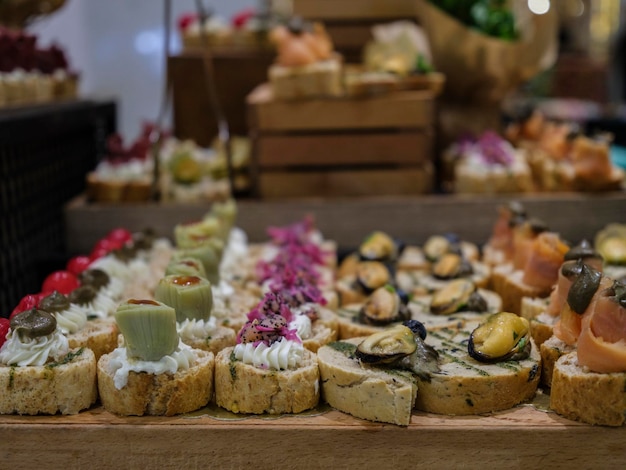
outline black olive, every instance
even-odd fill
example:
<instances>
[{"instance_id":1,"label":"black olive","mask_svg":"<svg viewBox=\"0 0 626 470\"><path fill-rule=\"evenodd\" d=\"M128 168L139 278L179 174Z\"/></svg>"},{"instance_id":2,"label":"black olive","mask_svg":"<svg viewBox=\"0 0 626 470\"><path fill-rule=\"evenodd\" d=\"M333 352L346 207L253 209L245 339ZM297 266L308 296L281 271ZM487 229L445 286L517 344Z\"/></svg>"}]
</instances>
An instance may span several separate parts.
<instances>
[{"instance_id":1,"label":"black olive","mask_svg":"<svg viewBox=\"0 0 626 470\"><path fill-rule=\"evenodd\" d=\"M105 271L98 269L89 269L80 273L79 278L81 285L93 285L97 290L108 285L110 281L110 277Z\"/></svg>"},{"instance_id":2,"label":"black olive","mask_svg":"<svg viewBox=\"0 0 626 470\"><path fill-rule=\"evenodd\" d=\"M591 245L588 240L582 240L579 244L572 248L567 252L565 253L564 258L565 261L577 260L577 259L594 257L601 258L601 256L595 251Z\"/></svg>"},{"instance_id":3,"label":"black olive","mask_svg":"<svg viewBox=\"0 0 626 470\"><path fill-rule=\"evenodd\" d=\"M80 305L84 305L88 304L93 301L96 297L98 292L93 286L88 285L84 285L77 288L70 293L69 298L70 302L76 304Z\"/></svg>"},{"instance_id":4,"label":"black olive","mask_svg":"<svg viewBox=\"0 0 626 470\"><path fill-rule=\"evenodd\" d=\"M38 308L47 312L53 313L67 310L70 306L70 302L67 296L55 290L53 293L43 298L39 303Z\"/></svg>"},{"instance_id":5,"label":"black olive","mask_svg":"<svg viewBox=\"0 0 626 470\"><path fill-rule=\"evenodd\" d=\"M426 328L420 321L411 319L403 322L403 325L409 328L415 335L419 336L422 340L426 340L427 332Z\"/></svg>"},{"instance_id":6,"label":"black olive","mask_svg":"<svg viewBox=\"0 0 626 470\"><path fill-rule=\"evenodd\" d=\"M10 324L11 329L18 332L17 333L21 336L29 338L35 338L49 335L55 331L57 323L54 315L41 309L33 308L34 309L27 310L16 315L11 319Z\"/></svg>"},{"instance_id":7,"label":"black olive","mask_svg":"<svg viewBox=\"0 0 626 470\"><path fill-rule=\"evenodd\" d=\"M600 284L602 273L579 261L581 265L581 271L580 273L573 282L568 293L567 302L572 310L573 311L581 315L585 312L593 296L596 292Z\"/></svg>"}]
</instances>

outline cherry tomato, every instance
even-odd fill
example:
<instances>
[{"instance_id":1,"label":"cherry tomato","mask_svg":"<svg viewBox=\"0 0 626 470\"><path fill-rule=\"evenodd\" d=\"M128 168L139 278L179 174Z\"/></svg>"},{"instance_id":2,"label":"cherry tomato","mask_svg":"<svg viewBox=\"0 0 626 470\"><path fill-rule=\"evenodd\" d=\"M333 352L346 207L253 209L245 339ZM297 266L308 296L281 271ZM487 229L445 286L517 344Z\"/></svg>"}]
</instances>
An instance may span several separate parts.
<instances>
[{"instance_id":1,"label":"cherry tomato","mask_svg":"<svg viewBox=\"0 0 626 470\"><path fill-rule=\"evenodd\" d=\"M47 276L42 285L42 293L47 294L51 293L55 290L66 295L72 292L75 288L79 287L80 283L76 275L69 271L59 270L61 271L56 271Z\"/></svg>"},{"instance_id":2,"label":"cherry tomato","mask_svg":"<svg viewBox=\"0 0 626 470\"><path fill-rule=\"evenodd\" d=\"M66 266L66 270L76 275L78 275L88 268L92 260L87 256L82 255L73 257L69 260Z\"/></svg>"},{"instance_id":3,"label":"cherry tomato","mask_svg":"<svg viewBox=\"0 0 626 470\"><path fill-rule=\"evenodd\" d=\"M115 228L109 232L105 238L106 239L113 242L120 243L120 245L118 248L127 243L132 241L133 237L132 233L128 230L124 228Z\"/></svg>"},{"instance_id":4,"label":"cherry tomato","mask_svg":"<svg viewBox=\"0 0 626 470\"><path fill-rule=\"evenodd\" d=\"M9 331L10 327L10 320L6 318L0 318L0 347L3 345L6 340L6 336Z\"/></svg>"},{"instance_id":5,"label":"cherry tomato","mask_svg":"<svg viewBox=\"0 0 626 470\"><path fill-rule=\"evenodd\" d=\"M24 311L37 307L39 302L46 294L38 293L40 294L29 294L23 297L18 304L14 309L10 315L10 318Z\"/></svg>"}]
</instances>

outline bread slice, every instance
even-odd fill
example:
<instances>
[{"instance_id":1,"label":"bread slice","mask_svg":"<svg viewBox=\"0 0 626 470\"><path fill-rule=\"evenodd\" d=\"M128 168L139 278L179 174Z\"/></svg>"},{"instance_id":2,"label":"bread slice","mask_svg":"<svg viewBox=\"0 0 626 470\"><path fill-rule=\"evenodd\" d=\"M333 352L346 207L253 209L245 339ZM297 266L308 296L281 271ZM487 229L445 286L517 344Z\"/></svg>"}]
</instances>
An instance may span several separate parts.
<instances>
[{"instance_id":1,"label":"bread slice","mask_svg":"<svg viewBox=\"0 0 626 470\"><path fill-rule=\"evenodd\" d=\"M531 334L535 342L538 347L553 335L553 328L558 318L550 315L547 312L549 297L541 298L523 297L521 301L520 312L520 316L529 320L531 330Z\"/></svg>"},{"instance_id":2,"label":"bread slice","mask_svg":"<svg viewBox=\"0 0 626 470\"><path fill-rule=\"evenodd\" d=\"M470 357L467 351L467 344L473 325L457 328L442 329L429 332L426 342L435 348L439 353L440 371L418 379L419 391L415 405L417 409L428 412L450 415L474 415L508 409L533 398L539 382L541 367L541 360L538 348L531 339L531 350L529 358L519 361L508 361L491 364L482 363Z\"/></svg>"},{"instance_id":3,"label":"bread slice","mask_svg":"<svg viewBox=\"0 0 626 470\"><path fill-rule=\"evenodd\" d=\"M269 67L268 76L272 89L274 98L280 100L286 100L323 97L334 97L341 96L344 92L342 84L342 63L337 56L330 59L302 66L285 66L278 64L274 64Z\"/></svg>"},{"instance_id":4,"label":"bread slice","mask_svg":"<svg viewBox=\"0 0 626 470\"><path fill-rule=\"evenodd\" d=\"M164 373L156 374L129 372L128 381L124 387L118 390L114 383L114 375L110 371L111 354L103 355L97 363L98 388L102 404L106 410L114 414L123 416L136 415L170 416L193 411L205 406L213 395L213 376L215 357L213 353L200 350L193 350L197 358L188 370L178 370L175 374Z\"/></svg>"},{"instance_id":5,"label":"bread slice","mask_svg":"<svg viewBox=\"0 0 626 470\"><path fill-rule=\"evenodd\" d=\"M545 298L549 296L551 292L551 288L547 289L535 287L524 283L522 279L524 275L523 270L516 270L508 272L494 272L493 278L492 287L502 298L504 311L515 313L519 315L521 312L522 299L525 297L538 298Z\"/></svg>"},{"instance_id":6,"label":"bread slice","mask_svg":"<svg viewBox=\"0 0 626 470\"><path fill-rule=\"evenodd\" d=\"M567 418L595 425L622 426L626 423L626 391L624 385L626 381L626 373L595 373L579 365L576 352L571 352L559 358L555 365L550 396L550 407L557 413Z\"/></svg>"},{"instance_id":7,"label":"bread slice","mask_svg":"<svg viewBox=\"0 0 626 470\"><path fill-rule=\"evenodd\" d=\"M189 346L193 348L211 352L215 354L227 347L232 346L236 343L236 332L231 328L223 326L216 326L203 331L201 335L191 333L184 330L179 332L182 341Z\"/></svg>"},{"instance_id":8,"label":"bread slice","mask_svg":"<svg viewBox=\"0 0 626 470\"><path fill-rule=\"evenodd\" d=\"M405 426L409 425L418 389L416 381L411 372L387 368L363 365L353 356L354 351L363 338L354 338L329 344L319 349L318 357L323 399L333 408L360 418L380 422L391 423Z\"/></svg>"},{"instance_id":9,"label":"bread slice","mask_svg":"<svg viewBox=\"0 0 626 470\"><path fill-rule=\"evenodd\" d=\"M560 357L575 350L575 346L568 345L557 337L553 335L540 345L540 352L542 360L542 367L540 383L546 387L551 387L554 369L555 364Z\"/></svg>"},{"instance_id":10,"label":"bread slice","mask_svg":"<svg viewBox=\"0 0 626 470\"><path fill-rule=\"evenodd\" d=\"M102 355L112 352L118 345L118 337L119 331L116 323L113 317L107 318L89 320L82 329L76 332L68 335L68 341L70 348L79 348L83 347L91 349L97 362Z\"/></svg>"},{"instance_id":11,"label":"bread slice","mask_svg":"<svg viewBox=\"0 0 626 470\"><path fill-rule=\"evenodd\" d=\"M97 398L96 373L96 361L93 352L87 348L72 349L62 360L42 366L27 366L23 367L0 365L0 414L14 414L27 415L48 414L52 415L59 413L66 415L76 414L94 404Z\"/></svg>"},{"instance_id":12,"label":"bread slice","mask_svg":"<svg viewBox=\"0 0 626 470\"><path fill-rule=\"evenodd\" d=\"M299 368L292 370L274 370L258 368L236 359L233 352L234 348L230 347L221 351L216 357L215 374L215 398L217 405L234 413L269 414L298 413L315 407L319 400L319 373L316 354L305 349L302 364Z\"/></svg>"},{"instance_id":13,"label":"bread slice","mask_svg":"<svg viewBox=\"0 0 626 470\"><path fill-rule=\"evenodd\" d=\"M337 340L339 332L338 316L332 311L326 308L320 307L318 310L318 319L312 323L312 333L311 337L303 339L303 346L310 351L316 353L321 346Z\"/></svg>"}]
</instances>

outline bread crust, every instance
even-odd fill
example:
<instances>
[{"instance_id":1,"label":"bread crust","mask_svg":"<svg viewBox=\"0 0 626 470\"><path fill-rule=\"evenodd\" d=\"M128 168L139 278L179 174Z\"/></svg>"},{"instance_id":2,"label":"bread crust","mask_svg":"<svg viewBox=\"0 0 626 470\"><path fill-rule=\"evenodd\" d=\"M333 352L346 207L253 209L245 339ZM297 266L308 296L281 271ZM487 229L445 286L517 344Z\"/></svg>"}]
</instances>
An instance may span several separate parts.
<instances>
[{"instance_id":1,"label":"bread crust","mask_svg":"<svg viewBox=\"0 0 626 470\"><path fill-rule=\"evenodd\" d=\"M364 366L356 359L351 358L347 355L331 345L326 345L318 350L318 358L322 388L323 399L332 407L356 417L373 421L396 424L406 426L410 423L411 415L418 389L416 381L410 372ZM342 342L355 345L359 344L364 338L352 338Z\"/></svg>"},{"instance_id":2,"label":"bread crust","mask_svg":"<svg viewBox=\"0 0 626 470\"><path fill-rule=\"evenodd\" d=\"M572 352L575 348L574 346L570 346L555 336L552 336L540 345L540 352L542 360L542 369L540 383L546 387L551 387L553 376L554 367L558 359L565 354Z\"/></svg>"},{"instance_id":3,"label":"bread crust","mask_svg":"<svg viewBox=\"0 0 626 470\"><path fill-rule=\"evenodd\" d=\"M65 364L63 359L58 362L42 366L36 366L14 367L0 364L0 414L13 414L28 415L47 414L52 415L59 413L66 415L75 414L90 407L97 400L96 371L96 361L93 352L86 348L71 349L66 359L72 358Z\"/></svg>"},{"instance_id":4,"label":"bread crust","mask_svg":"<svg viewBox=\"0 0 626 470\"><path fill-rule=\"evenodd\" d=\"M339 331L338 316L332 311L326 308L320 307L318 310L318 319L312 323L312 334L310 338L304 339L302 342L304 347L310 351L316 353L320 347L333 341L337 340Z\"/></svg>"},{"instance_id":5,"label":"bread crust","mask_svg":"<svg viewBox=\"0 0 626 470\"><path fill-rule=\"evenodd\" d=\"M118 345L118 338L119 330L113 317L108 318L89 320L84 327L75 333L68 335L68 341L70 348L76 348L85 347L91 349L95 356L97 362L102 355L112 352Z\"/></svg>"},{"instance_id":6,"label":"bread crust","mask_svg":"<svg viewBox=\"0 0 626 470\"><path fill-rule=\"evenodd\" d=\"M567 418L595 425L622 426L626 423L626 373L596 373L578 365L577 352L571 352L559 358L555 364L550 397L550 407L559 414Z\"/></svg>"},{"instance_id":7,"label":"bread crust","mask_svg":"<svg viewBox=\"0 0 626 470\"><path fill-rule=\"evenodd\" d=\"M502 307L504 311L515 313L519 315L521 313L522 301L523 297L544 298L550 295L552 288L547 289L539 288L525 284L522 280L524 274L522 270L516 270L507 272L494 271L492 278L492 287L502 298L503 305Z\"/></svg>"},{"instance_id":8,"label":"bread crust","mask_svg":"<svg viewBox=\"0 0 626 470\"><path fill-rule=\"evenodd\" d=\"M187 370L178 371L174 374L154 374L130 372L127 385L119 390L115 387L113 374L109 372L110 354L103 355L97 363L98 388L102 404L106 410L114 414L123 416L134 415L172 416L178 414L194 411L206 405L210 400L213 394L213 377L215 358L214 354L208 351L194 350L197 358L191 367Z\"/></svg>"},{"instance_id":9,"label":"bread crust","mask_svg":"<svg viewBox=\"0 0 626 470\"><path fill-rule=\"evenodd\" d=\"M298 413L315 407L319 400L319 373L316 354L305 349L302 366L294 370L279 371L259 368L244 363L234 358L232 346L221 351L216 357L215 372L215 400L217 405L234 413L269 414Z\"/></svg>"},{"instance_id":10,"label":"bread crust","mask_svg":"<svg viewBox=\"0 0 626 470\"><path fill-rule=\"evenodd\" d=\"M529 358L519 361L509 361L492 364L485 364L472 359L467 352L467 341L473 324L456 330L452 329L429 332L426 342L434 347L440 354L440 372L431 374L425 378L418 377L419 392L415 405L417 409L428 412L450 415L473 415L509 409L534 397L539 381L541 369L541 359L538 348L531 339L531 350Z\"/></svg>"}]
</instances>

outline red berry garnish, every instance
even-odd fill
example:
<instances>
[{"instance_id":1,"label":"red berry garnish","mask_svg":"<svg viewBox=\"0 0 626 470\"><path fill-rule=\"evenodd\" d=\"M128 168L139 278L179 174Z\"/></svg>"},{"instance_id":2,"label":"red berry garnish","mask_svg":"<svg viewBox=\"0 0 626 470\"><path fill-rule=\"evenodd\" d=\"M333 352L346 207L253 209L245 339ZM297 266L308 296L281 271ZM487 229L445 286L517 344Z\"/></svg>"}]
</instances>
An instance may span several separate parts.
<instances>
[{"instance_id":1,"label":"red berry garnish","mask_svg":"<svg viewBox=\"0 0 626 470\"><path fill-rule=\"evenodd\" d=\"M6 318L0 318L0 347L3 345L6 340L6 336L9 331L10 327L10 320Z\"/></svg>"},{"instance_id":2,"label":"red berry garnish","mask_svg":"<svg viewBox=\"0 0 626 470\"><path fill-rule=\"evenodd\" d=\"M39 301L46 295L42 293L37 294L29 294L23 297L18 304L14 309L10 315L10 318L24 311L37 307Z\"/></svg>"},{"instance_id":3,"label":"red berry garnish","mask_svg":"<svg viewBox=\"0 0 626 470\"><path fill-rule=\"evenodd\" d=\"M60 271L56 271L52 273L44 280L41 291L45 294L49 294L56 290L63 294L68 295L75 289L81 285L76 275L71 272L62 270Z\"/></svg>"},{"instance_id":4,"label":"red berry garnish","mask_svg":"<svg viewBox=\"0 0 626 470\"><path fill-rule=\"evenodd\" d=\"M67 270L76 275L78 275L88 268L92 260L88 256L80 255L81 256L76 256L70 259L67 264L66 267Z\"/></svg>"},{"instance_id":5,"label":"red berry garnish","mask_svg":"<svg viewBox=\"0 0 626 470\"><path fill-rule=\"evenodd\" d=\"M128 229L122 228L115 228L109 232L105 238L111 241L121 243L122 245L129 242L133 240L133 235Z\"/></svg>"},{"instance_id":6,"label":"red berry garnish","mask_svg":"<svg viewBox=\"0 0 626 470\"><path fill-rule=\"evenodd\" d=\"M198 15L194 13L187 13L180 16L177 23L178 23L179 30L183 31L191 24L195 21L197 20Z\"/></svg>"}]
</instances>

